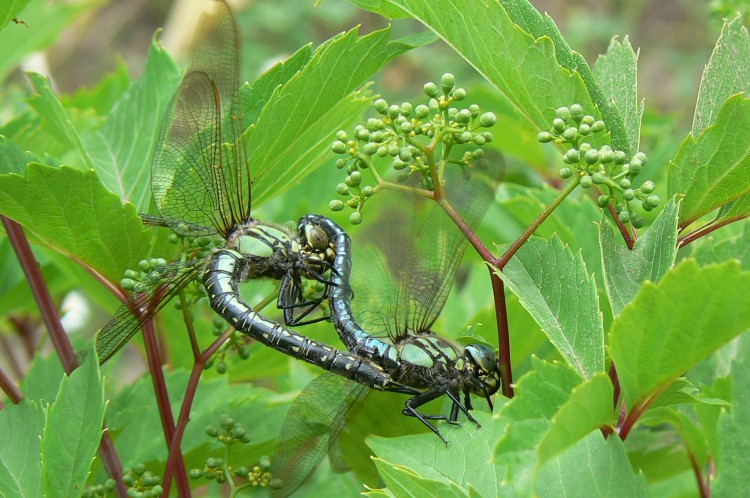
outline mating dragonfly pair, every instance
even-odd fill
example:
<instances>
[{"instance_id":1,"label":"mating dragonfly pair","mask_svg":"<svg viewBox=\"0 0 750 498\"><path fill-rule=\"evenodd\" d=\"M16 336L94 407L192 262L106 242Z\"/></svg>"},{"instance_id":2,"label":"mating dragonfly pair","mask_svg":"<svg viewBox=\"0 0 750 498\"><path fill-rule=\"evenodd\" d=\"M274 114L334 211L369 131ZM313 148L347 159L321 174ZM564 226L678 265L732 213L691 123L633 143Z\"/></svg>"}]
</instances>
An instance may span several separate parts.
<instances>
[{"instance_id":1,"label":"mating dragonfly pair","mask_svg":"<svg viewBox=\"0 0 750 498\"><path fill-rule=\"evenodd\" d=\"M501 380L495 354L482 344L459 346L430 331L450 290L467 239L436 203L428 210L424 204L403 199L391 203L364 238L360 254L377 267L369 273L363 270L367 284L353 296L353 254L351 238L340 226L324 216L306 215L299 221L296 233L251 218L251 176L243 135L243 102L240 96L237 30L232 15L224 0L209 0L210 7L202 15L191 48L187 72L167 110L152 164L152 195L161 220L177 234L189 237L219 235L227 242L204 259L169 264L157 269L136 285L128 301L97 335L96 347L101 361L106 361L130 340L143 322L151 318L191 281L201 277L212 309L237 330L278 351L320 367L340 377L315 383L320 392L348 380L352 398L361 398L368 388L410 395L402 413L417 418L447 443L431 419L456 423L460 411L479 426L469 411L471 393L489 399L499 389ZM476 226L492 199L495 180L479 172L471 176L447 175L447 200L470 227ZM240 282L267 277L281 281L277 306L284 310L285 326L263 317L244 302L237 289ZM328 298L330 317L347 351L343 351L286 328L324 319L311 317L310 311ZM421 405L444 395L453 401L450 415L427 415L418 411ZM311 299L303 296L303 280L315 280L324 286L323 292ZM366 241L374 241L374 249L364 249ZM422 219L416 215L419 210L428 212Z\"/></svg>"}]
</instances>

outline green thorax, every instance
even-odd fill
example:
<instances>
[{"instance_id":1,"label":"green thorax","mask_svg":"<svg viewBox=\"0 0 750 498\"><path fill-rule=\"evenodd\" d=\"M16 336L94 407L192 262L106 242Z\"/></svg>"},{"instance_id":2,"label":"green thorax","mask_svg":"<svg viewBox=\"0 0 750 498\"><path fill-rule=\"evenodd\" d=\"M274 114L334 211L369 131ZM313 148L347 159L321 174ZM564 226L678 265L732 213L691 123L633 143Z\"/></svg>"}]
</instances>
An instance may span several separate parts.
<instances>
[{"instance_id":1,"label":"green thorax","mask_svg":"<svg viewBox=\"0 0 750 498\"><path fill-rule=\"evenodd\" d=\"M293 239L288 231L280 227L256 222L253 222L239 227L231 233L227 240L227 248L234 250L246 257L267 258L271 256L276 252L288 253L290 249Z\"/></svg>"}]
</instances>

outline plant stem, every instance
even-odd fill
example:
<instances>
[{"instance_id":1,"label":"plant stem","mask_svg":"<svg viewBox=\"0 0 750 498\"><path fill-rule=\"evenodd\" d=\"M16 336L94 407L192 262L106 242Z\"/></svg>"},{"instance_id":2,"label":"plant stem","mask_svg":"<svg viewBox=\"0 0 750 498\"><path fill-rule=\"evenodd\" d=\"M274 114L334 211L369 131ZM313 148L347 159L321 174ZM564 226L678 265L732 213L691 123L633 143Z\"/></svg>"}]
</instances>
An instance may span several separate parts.
<instances>
[{"instance_id":1,"label":"plant stem","mask_svg":"<svg viewBox=\"0 0 750 498\"><path fill-rule=\"evenodd\" d=\"M502 378L502 391L504 396L508 398L513 398L514 396L510 349L508 318L507 313L507 306L503 281L490 265L488 268L490 272L492 286L495 304L496 320L498 332L498 338L499 354L498 359L500 371Z\"/></svg>"},{"instance_id":2,"label":"plant stem","mask_svg":"<svg viewBox=\"0 0 750 498\"><path fill-rule=\"evenodd\" d=\"M0 216L2 223L28 282L51 340L65 371L68 375L78 366L76 357L70 341L61 324L58 312L40 269L39 265L34 256L22 227L17 223L4 216ZM103 433L99 447L99 452L108 475L115 481L117 495L123 498L128 495L122 479L122 466L117 455L105 425L103 425Z\"/></svg>"},{"instance_id":3,"label":"plant stem","mask_svg":"<svg viewBox=\"0 0 750 498\"><path fill-rule=\"evenodd\" d=\"M609 376L613 385L613 409L617 408L618 401L620 397L620 386L614 362L612 362L610 366L609 372Z\"/></svg>"},{"instance_id":4,"label":"plant stem","mask_svg":"<svg viewBox=\"0 0 750 498\"><path fill-rule=\"evenodd\" d=\"M195 397L199 380L206 363L216 351L231 335L234 331L234 328L229 328L207 348L204 352L199 355L198 360L194 363L189 380L185 391L185 395L180 412L177 426L170 440L169 449L169 454L162 483L164 491L162 496L168 497L171 486L172 477L177 473L178 479L180 474L186 475L180 450L180 446L189 418L190 411ZM179 496L190 496L189 493L183 495L181 491ZM179 468L183 471L178 472Z\"/></svg>"},{"instance_id":5,"label":"plant stem","mask_svg":"<svg viewBox=\"0 0 750 498\"><path fill-rule=\"evenodd\" d=\"M632 250L634 246L635 242L634 238L628 230L626 226L620 221L618 216L614 209L614 206L610 203L608 206L608 210L611 216L622 236L627 245L628 249Z\"/></svg>"},{"instance_id":6,"label":"plant stem","mask_svg":"<svg viewBox=\"0 0 750 498\"><path fill-rule=\"evenodd\" d=\"M563 201L569 195L573 192L580 182L580 176L575 175L568 184L555 198L551 203L547 205L544 209L521 235L508 249L502 256L492 263L501 271L520 248L531 236L535 231L551 214Z\"/></svg>"},{"instance_id":7,"label":"plant stem","mask_svg":"<svg viewBox=\"0 0 750 498\"><path fill-rule=\"evenodd\" d=\"M11 400L13 404L17 404L24 398L23 394L13 382L0 367L0 387Z\"/></svg>"},{"instance_id":8,"label":"plant stem","mask_svg":"<svg viewBox=\"0 0 750 498\"><path fill-rule=\"evenodd\" d=\"M184 289L178 293L179 300L184 322L186 327L193 354L194 362L199 360L201 354L197 339L188 307L187 299L185 298Z\"/></svg>"},{"instance_id":9,"label":"plant stem","mask_svg":"<svg viewBox=\"0 0 750 498\"><path fill-rule=\"evenodd\" d=\"M708 485L708 481L704 479L702 470L700 464L697 459L694 453L688 449L687 453L696 478L698 488L701 498L710 498L710 490Z\"/></svg>"},{"instance_id":10,"label":"plant stem","mask_svg":"<svg viewBox=\"0 0 750 498\"><path fill-rule=\"evenodd\" d=\"M711 222L679 238L677 242L677 247L679 248L683 247L700 238L722 227L734 222L750 217L750 214L744 216L740 216L735 218L723 220L720 222L715 223Z\"/></svg>"}]
</instances>

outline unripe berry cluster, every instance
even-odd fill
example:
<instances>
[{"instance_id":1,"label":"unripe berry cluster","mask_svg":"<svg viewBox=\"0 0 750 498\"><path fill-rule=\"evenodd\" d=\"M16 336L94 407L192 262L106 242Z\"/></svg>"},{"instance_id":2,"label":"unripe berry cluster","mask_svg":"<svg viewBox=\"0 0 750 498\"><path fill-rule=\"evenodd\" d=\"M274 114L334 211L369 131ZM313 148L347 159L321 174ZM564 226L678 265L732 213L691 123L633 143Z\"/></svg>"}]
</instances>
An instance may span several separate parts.
<instances>
[{"instance_id":1,"label":"unripe berry cluster","mask_svg":"<svg viewBox=\"0 0 750 498\"><path fill-rule=\"evenodd\" d=\"M158 497L163 493L163 489L161 485L161 477L147 470L144 464L138 464L132 468L125 468L123 471L123 482L127 487L127 497L141 498ZM98 496L105 496L110 493L115 489L115 481L109 478L104 485L99 485L88 487L84 490L81 496L85 498L92 498Z\"/></svg>"},{"instance_id":2,"label":"unripe berry cluster","mask_svg":"<svg viewBox=\"0 0 750 498\"><path fill-rule=\"evenodd\" d=\"M637 188L632 187L633 179L638 176L648 157L641 151L628 158L625 152L613 149L607 144L596 150L585 139L591 135L606 132L606 127L604 122L586 114L580 105L574 104L569 107L562 107L556 110L556 116L553 120L551 130L538 133L538 142L547 143L565 144L570 146L563 156L563 162L569 165L559 169L559 175L565 179L578 175L581 187L590 188L595 185L601 193L597 199L597 204L604 209L612 202L620 222L625 224L630 223L636 228L643 226L644 220L639 214L633 211L634 204L637 200L644 211L650 211L659 205L661 199L654 194L655 186L653 182L647 181Z\"/></svg>"},{"instance_id":3,"label":"unripe berry cluster","mask_svg":"<svg viewBox=\"0 0 750 498\"><path fill-rule=\"evenodd\" d=\"M216 372L221 375L225 374L229 368L226 359L228 353L235 351L241 360L247 360L250 356L250 350L248 346L248 340L247 336L238 331L234 331L229 337L221 346L217 352L208 359L203 368L207 370L215 366ZM227 324L220 316L213 319L213 323L212 334L217 337L223 334L227 328Z\"/></svg>"},{"instance_id":4,"label":"unripe berry cluster","mask_svg":"<svg viewBox=\"0 0 750 498\"><path fill-rule=\"evenodd\" d=\"M266 456L261 456L258 464L250 468L246 466L233 467L221 458L208 457L203 469L190 469L189 474L192 479L206 478L221 483L225 483L228 477L238 477L247 480L247 485L267 487L270 479L270 459ZM219 418L220 428L212 425L207 426L205 430L206 435L219 441L228 448L237 443L247 444L252 440L243 425L237 422L229 414L222 414Z\"/></svg>"},{"instance_id":5,"label":"unripe berry cluster","mask_svg":"<svg viewBox=\"0 0 750 498\"><path fill-rule=\"evenodd\" d=\"M446 160L453 145L464 145L477 148L464 152L462 158L450 161L464 166L484 156L484 151L480 147L493 140L492 132L481 130L492 127L496 122L496 116L490 112L481 113L480 107L474 104L460 108L456 104L466 99L467 91L456 87L454 74L446 73L441 77L440 86L430 82L424 85L424 91L429 100L426 104L413 105L409 102L390 104L382 98L375 101L373 105L379 116L355 127L352 135L341 129L331 147L334 153L347 156L336 161L337 168L346 169L348 174L344 182L337 184L337 194L348 198L345 202L339 199L332 200L328 207L334 211L341 211L347 206L355 211L349 217L350 223L357 224L362 221L361 209L365 201L377 191L377 186L364 185L362 171L372 167L375 161L390 159L390 166L396 173L396 182L404 182L413 174L419 174L421 185L427 189L432 189L429 154L434 154L438 145L442 146L442 160ZM433 162L441 159L434 157Z\"/></svg>"}]
</instances>

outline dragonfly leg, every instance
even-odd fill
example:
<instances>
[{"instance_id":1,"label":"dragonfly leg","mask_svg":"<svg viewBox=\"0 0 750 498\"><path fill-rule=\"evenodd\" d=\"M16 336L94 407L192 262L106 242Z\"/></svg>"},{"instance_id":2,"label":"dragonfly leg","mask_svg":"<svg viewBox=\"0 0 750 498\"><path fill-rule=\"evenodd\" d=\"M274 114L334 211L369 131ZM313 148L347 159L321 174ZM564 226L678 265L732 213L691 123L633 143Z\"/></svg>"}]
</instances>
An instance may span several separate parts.
<instances>
[{"instance_id":1,"label":"dragonfly leg","mask_svg":"<svg viewBox=\"0 0 750 498\"><path fill-rule=\"evenodd\" d=\"M445 394L453 401L453 405L451 415L453 415L453 411L457 409L461 410L465 414L469 420L475 424L478 428L482 426L471 414L468 408L462 404L459 397L453 393L449 391L445 391Z\"/></svg>"},{"instance_id":2,"label":"dragonfly leg","mask_svg":"<svg viewBox=\"0 0 750 498\"><path fill-rule=\"evenodd\" d=\"M301 279L290 271L282 278L277 303L277 308L284 310L284 315L285 323L290 326L301 326L326 320L330 317L327 315L322 316L305 320L303 320L327 298L328 290L328 285L326 285L323 295L317 298L309 300L303 300ZM295 317L295 310L302 309L301 313Z\"/></svg>"},{"instance_id":3,"label":"dragonfly leg","mask_svg":"<svg viewBox=\"0 0 750 498\"><path fill-rule=\"evenodd\" d=\"M424 415L417 410L420 406L445 394L450 394L441 389L435 388L421 393L406 401L405 406L402 412L405 415L415 417L431 430L447 445L448 441L444 438L438 429L427 420L443 420L457 426L457 422L443 415ZM454 397L450 397L455 400Z\"/></svg>"}]
</instances>

